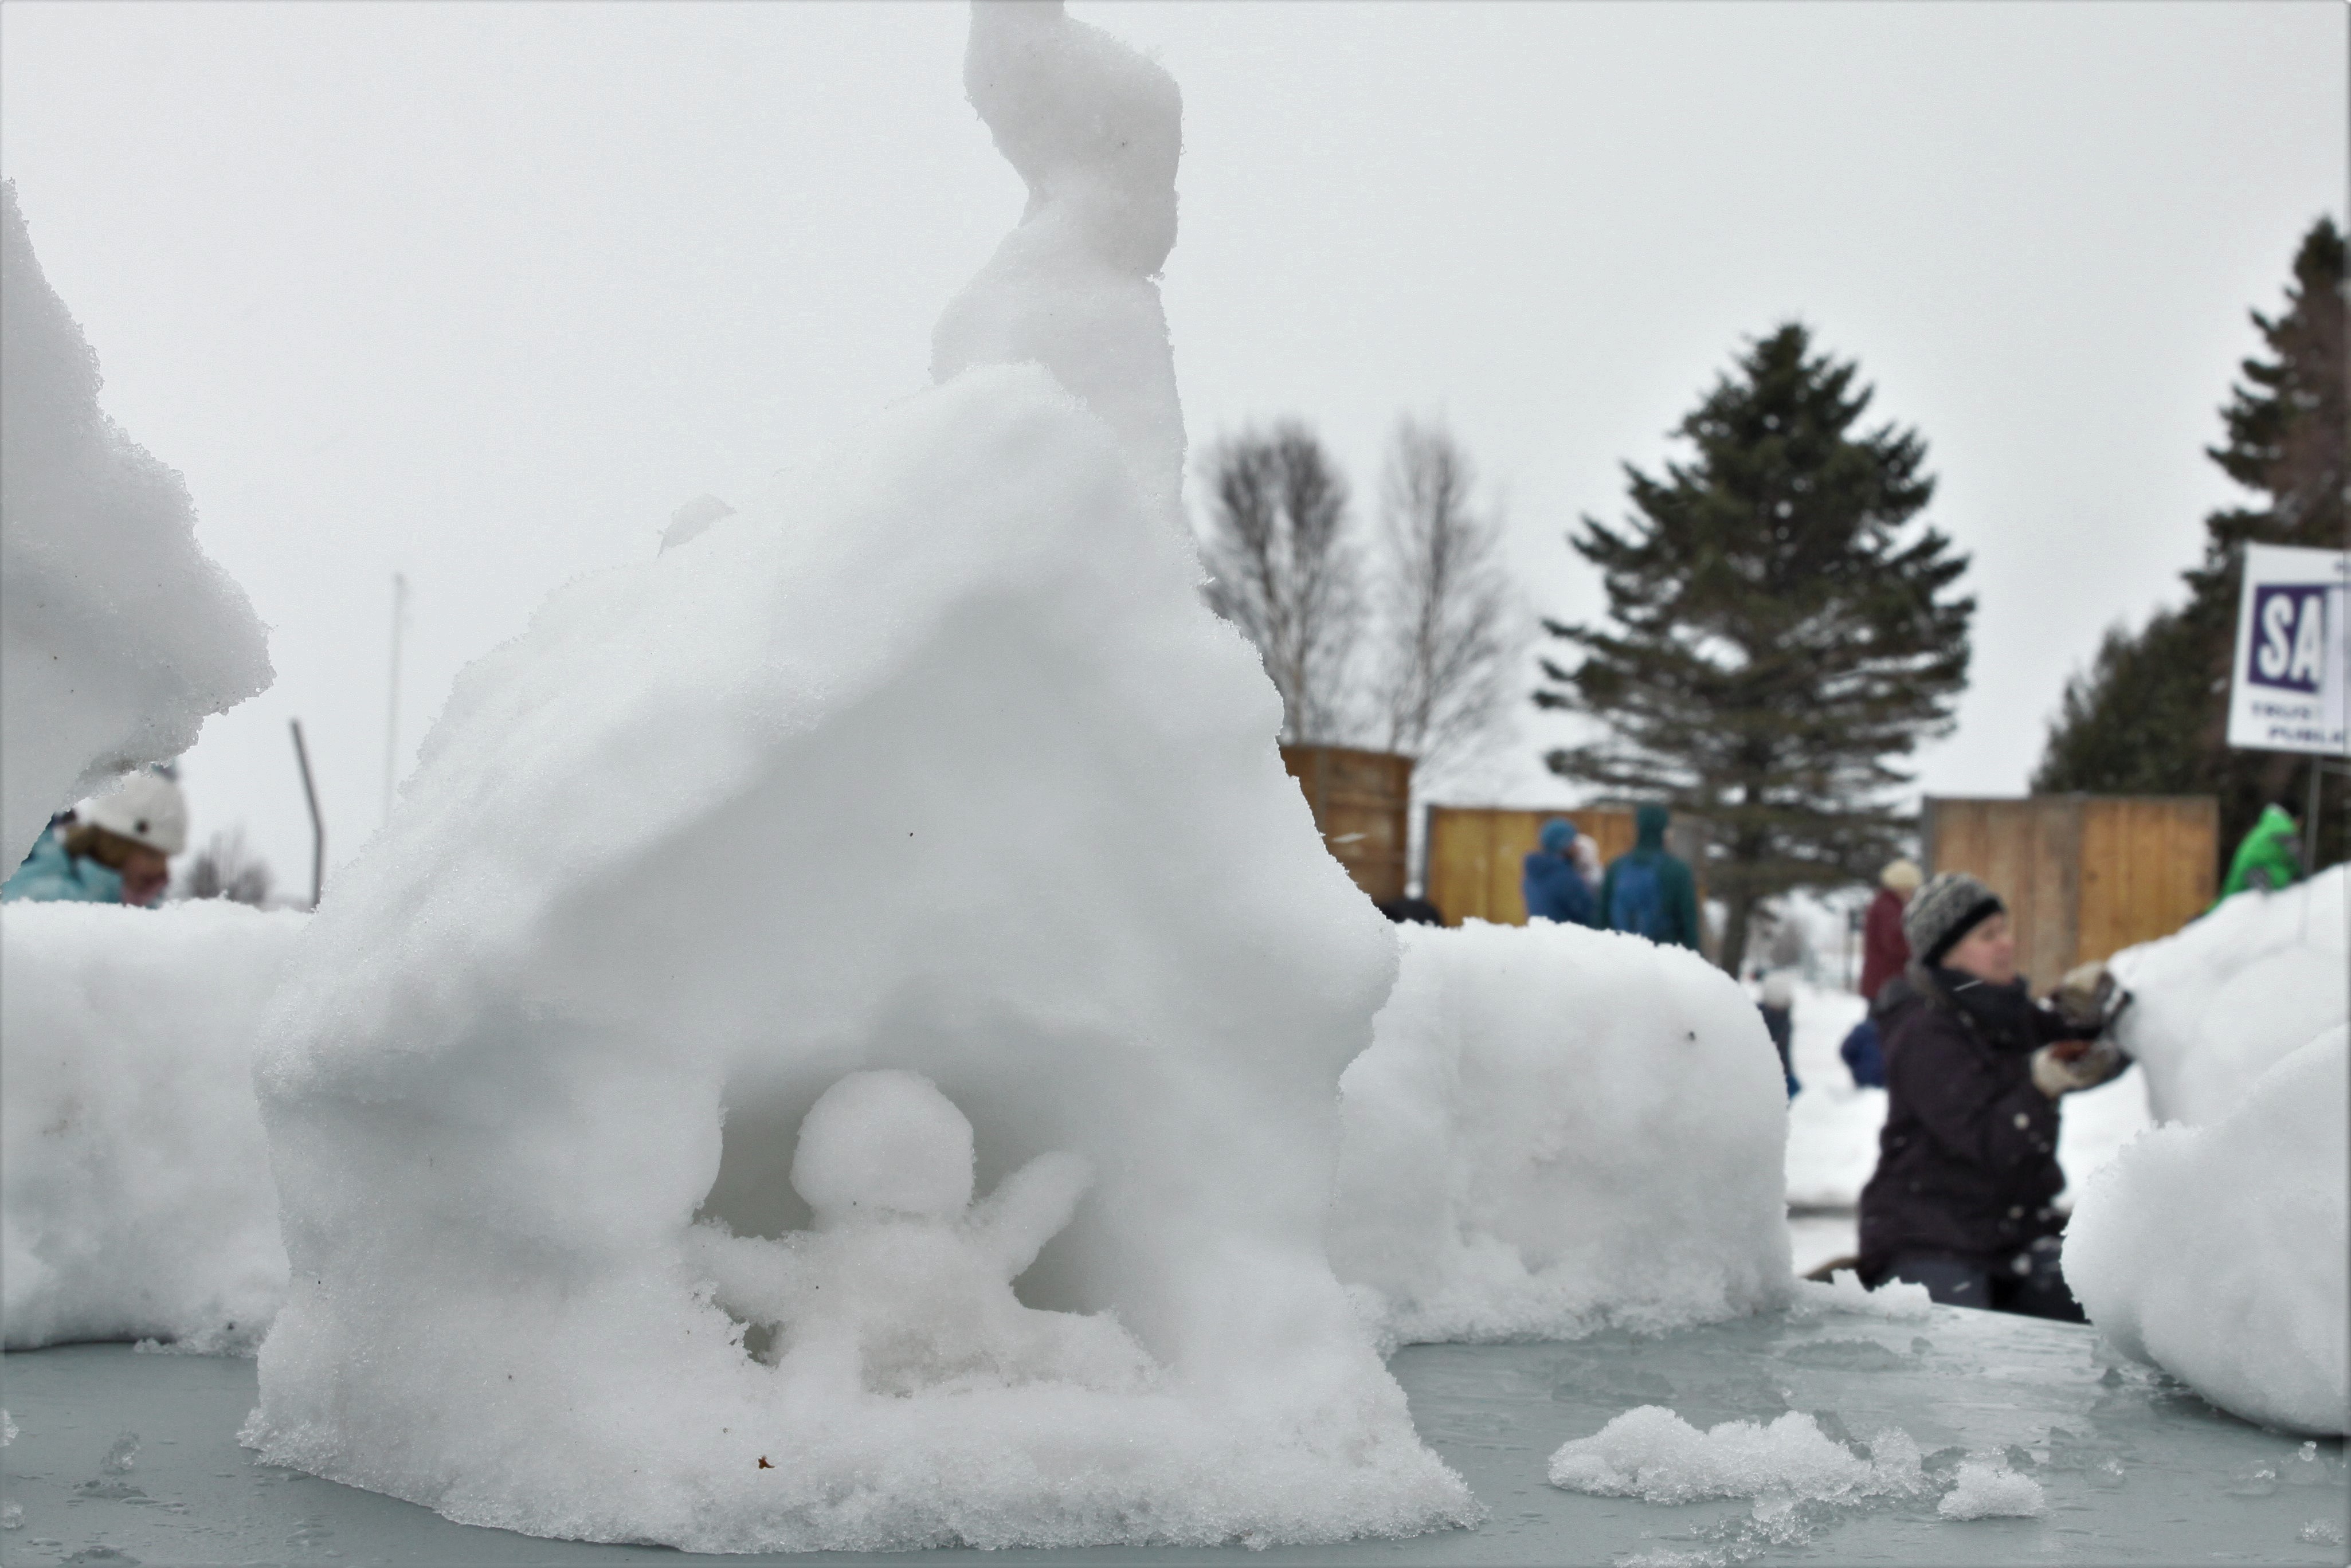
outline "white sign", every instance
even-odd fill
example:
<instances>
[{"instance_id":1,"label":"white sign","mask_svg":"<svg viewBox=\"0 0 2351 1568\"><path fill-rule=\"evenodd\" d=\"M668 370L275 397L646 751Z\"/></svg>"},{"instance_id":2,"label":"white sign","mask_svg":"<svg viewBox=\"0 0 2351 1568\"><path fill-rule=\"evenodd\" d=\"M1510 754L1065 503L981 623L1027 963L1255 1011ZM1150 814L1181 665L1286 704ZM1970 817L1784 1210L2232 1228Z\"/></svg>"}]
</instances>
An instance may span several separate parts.
<instances>
[{"instance_id":1,"label":"white sign","mask_svg":"<svg viewBox=\"0 0 2351 1568\"><path fill-rule=\"evenodd\" d=\"M2245 548L2244 580L2233 664L2228 742L2231 747L2329 755L2351 755L2351 552L2248 544Z\"/></svg>"}]
</instances>

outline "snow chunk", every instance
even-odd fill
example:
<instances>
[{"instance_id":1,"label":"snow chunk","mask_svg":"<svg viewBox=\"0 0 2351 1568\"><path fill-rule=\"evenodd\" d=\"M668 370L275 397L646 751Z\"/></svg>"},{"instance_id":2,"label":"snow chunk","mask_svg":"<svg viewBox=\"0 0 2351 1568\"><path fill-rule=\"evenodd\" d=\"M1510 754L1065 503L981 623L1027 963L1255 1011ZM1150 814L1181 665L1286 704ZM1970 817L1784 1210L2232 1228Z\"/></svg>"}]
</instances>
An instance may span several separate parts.
<instances>
[{"instance_id":1,"label":"snow chunk","mask_svg":"<svg viewBox=\"0 0 2351 1568\"><path fill-rule=\"evenodd\" d=\"M1039 367L979 369L905 402L799 477L685 547L571 584L460 679L392 817L331 889L266 1033L257 1073L297 1282L260 1355L260 1406L246 1435L266 1458L526 1532L732 1551L1327 1540L1416 1531L1473 1516L1465 1488L1420 1441L1322 1252L1343 1066L1364 1048L1395 971L1394 932L1329 857L1275 747L1280 702L1250 648L1198 602L1189 542L1145 514L1113 435ZM978 1186L1043 1155L1082 1155L1100 1176L1021 1280L1022 1306L1086 1316L1093 1327L1018 1371L941 1339L889 1354L888 1393L752 1356L713 1287L760 1317L757 1282L713 1278L696 1214L747 1239L807 1230L871 1175L819 1137L799 1196L785 1182L797 1128L820 1094L860 1069L920 1073L971 1124ZM1126 1332L1160 1373L1123 1389L1096 1354ZM934 1211L962 1190L954 1157L892 1197ZM1041 1196L1018 1233L1050 1231Z\"/></svg>"},{"instance_id":2,"label":"snow chunk","mask_svg":"<svg viewBox=\"0 0 2351 1568\"><path fill-rule=\"evenodd\" d=\"M1552 1454L1548 1471L1551 1483L1568 1490L1675 1504L1725 1498L1839 1500L1916 1495L1928 1490L1918 1445L1899 1428L1886 1428L1870 1440L1867 1460L1824 1435L1813 1415L1791 1410L1767 1425L1731 1419L1702 1432L1667 1408L1649 1405L1621 1413L1593 1437L1570 1441Z\"/></svg>"},{"instance_id":3,"label":"snow chunk","mask_svg":"<svg viewBox=\"0 0 2351 1568\"><path fill-rule=\"evenodd\" d=\"M2067 1280L2094 1323L2126 1354L2160 1364L2216 1405L2251 1420L2295 1431L2333 1434L2351 1429L2351 1146L2346 1127L2347 1030L2339 1025L2271 1067L2236 1104L2210 1127L2167 1125L2143 1135L2086 1186L2069 1226L2062 1261Z\"/></svg>"},{"instance_id":4,"label":"snow chunk","mask_svg":"<svg viewBox=\"0 0 2351 1568\"><path fill-rule=\"evenodd\" d=\"M1404 925L1402 976L1374 1025L1374 1044L1342 1078L1343 1137L1330 1255L1389 1336L1401 1342L1574 1336L1611 1323L1656 1331L1785 1305L1793 1291L1782 1197L1785 1098L1776 1056L1755 1008L1738 985L1695 954L1631 936L1543 923L1516 928L1473 922L1459 929Z\"/></svg>"},{"instance_id":5,"label":"snow chunk","mask_svg":"<svg viewBox=\"0 0 2351 1568\"><path fill-rule=\"evenodd\" d=\"M2039 1517L2048 1512L2042 1487L2030 1477L2011 1469L2002 1457L1988 1456L1963 1460L1958 1468L1953 1488L1941 1499L1937 1512L1954 1521L2001 1517Z\"/></svg>"},{"instance_id":6,"label":"snow chunk","mask_svg":"<svg viewBox=\"0 0 2351 1568\"><path fill-rule=\"evenodd\" d=\"M1836 1270L1828 1284L1797 1280L1791 1312L1801 1317L1833 1312L1904 1322L1925 1321L1933 1315L1933 1300L1925 1286L1890 1279L1873 1291L1862 1285L1855 1270Z\"/></svg>"},{"instance_id":7,"label":"snow chunk","mask_svg":"<svg viewBox=\"0 0 2351 1568\"><path fill-rule=\"evenodd\" d=\"M2159 1121L2211 1125L2241 1102L2266 1070L2322 1033L2346 1021L2346 967L2350 965L2351 866L2338 866L2278 893L2247 892L2231 897L2172 936L2124 951L2109 966L2135 999L2115 1025L2115 1039L2137 1061L2147 1080L2150 1108Z\"/></svg>"},{"instance_id":8,"label":"snow chunk","mask_svg":"<svg viewBox=\"0 0 2351 1568\"><path fill-rule=\"evenodd\" d=\"M8 1351L75 1341L161 1338L200 1351L251 1351L285 1295L287 1265L278 1232L277 1198L251 1079L252 1040L308 916L207 900L146 911L114 905L14 903L0 912L0 1313Z\"/></svg>"},{"instance_id":9,"label":"snow chunk","mask_svg":"<svg viewBox=\"0 0 2351 1568\"><path fill-rule=\"evenodd\" d=\"M100 790L114 776L187 750L204 720L263 690L273 679L261 628L242 590L203 552L193 535L193 507L181 476L134 443L99 407L97 357L36 259L13 182L0 182L0 864L12 871L30 851L51 814Z\"/></svg>"}]
</instances>

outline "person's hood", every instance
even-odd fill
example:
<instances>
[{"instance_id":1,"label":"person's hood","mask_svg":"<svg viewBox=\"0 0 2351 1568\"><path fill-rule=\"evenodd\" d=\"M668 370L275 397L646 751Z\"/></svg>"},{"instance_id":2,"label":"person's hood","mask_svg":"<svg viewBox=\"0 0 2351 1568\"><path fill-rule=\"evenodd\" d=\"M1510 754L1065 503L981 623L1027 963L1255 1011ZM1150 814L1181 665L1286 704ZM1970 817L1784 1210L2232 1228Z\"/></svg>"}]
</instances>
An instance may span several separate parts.
<instances>
[{"instance_id":1,"label":"person's hood","mask_svg":"<svg viewBox=\"0 0 2351 1568\"><path fill-rule=\"evenodd\" d=\"M1567 820L1555 818L1544 822L1540 834L1540 847L1543 851L1553 854L1566 852L1578 834L1574 825Z\"/></svg>"},{"instance_id":2,"label":"person's hood","mask_svg":"<svg viewBox=\"0 0 2351 1568\"><path fill-rule=\"evenodd\" d=\"M2253 830L2266 839L2289 838L2297 834L2299 831L2293 817L2283 809L2273 802L2266 805Z\"/></svg>"},{"instance_id":3,"label":"person's hood","mask_svg":"<svg viewBox=\"0 0 2351 1568\"><path fill-rule=\"evenodd\" d=\"M1636 849L1662 851L1664 847L1664 837L1669 820L1669 810L1665 805L1652 802L1640 805L1635 811Z\"/></svg>"}]
</instances>

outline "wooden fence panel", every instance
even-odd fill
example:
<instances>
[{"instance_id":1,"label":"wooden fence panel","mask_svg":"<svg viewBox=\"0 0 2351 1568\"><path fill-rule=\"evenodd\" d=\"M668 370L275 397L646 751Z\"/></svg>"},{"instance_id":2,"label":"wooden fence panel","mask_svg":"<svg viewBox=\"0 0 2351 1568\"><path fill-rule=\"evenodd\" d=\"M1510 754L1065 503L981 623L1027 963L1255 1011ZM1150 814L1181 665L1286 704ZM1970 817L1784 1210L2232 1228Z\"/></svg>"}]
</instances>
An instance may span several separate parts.
<instances>
[{"instance_id":1,"label":"wooden fence panel","mask_svg":"<svg viewBox=\"0 0 2351 1568\"><path fill-rule=\"evenodd\" d=\"M1282 747L1280 752L1285 768L1298 780L1328 849L1374 902L1385 903L1404 896L1406 885L1409 798L1413 759L1401 755L1329 747Z\"/></svg>"},{"instance_id":2,"label":"wooden fence panel","mask_svg":"<svg viewBox=\"0 0 2351 1568\"><path fill-rule=\"evenodd\" d=\"M2107 957L2126 947L2173 934L2209 907L2214 897L2218 837L2218 802L2210 797L2095 797L2085 801L2082 854L2082 904L2075 963Z\"/></svg>"},{"instance_id":3,"label":"wooden fence panel","mask_svg":"<svg viewBox=\"0 0 2351 1568\"><path fill-rule=\"evenodd\" d=\"M1472 917L1496 924L1524 925L1528 919L1520 889L1523 856L1538 848L1542 823L1563 816L1593 839L1603 864L1633 848L1635 834L1632 811L1614 808L1542 810L1435 806L1428 808L1426 894L1452 926Z\"/></svg>"},{"instance_id":4,"label":"wooden fence panel","mask_svg":"<svg viewBox=\"0 0 2351 1568\"><path fill-rule=\"evenodd\" d=\"M1929 872L1960 871L1974 875L2004 899L2016 936L2019 966L2042 988L2053 984L2071 964L2076 943L2082 810L2074 797L2043 797L2020 800L1928 800Z\"/></svg>"}]
</instances>

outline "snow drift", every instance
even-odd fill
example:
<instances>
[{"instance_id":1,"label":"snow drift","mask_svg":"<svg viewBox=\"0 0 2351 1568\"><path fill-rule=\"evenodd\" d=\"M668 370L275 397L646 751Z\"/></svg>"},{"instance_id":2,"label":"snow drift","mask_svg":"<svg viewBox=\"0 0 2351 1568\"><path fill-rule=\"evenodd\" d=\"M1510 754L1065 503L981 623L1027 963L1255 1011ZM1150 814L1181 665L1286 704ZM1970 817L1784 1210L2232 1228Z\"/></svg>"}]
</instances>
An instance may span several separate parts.
<instances>
[{"instance_id":1,"label":"snow drift","mask_svg":"<svg viewBox=\"0 0 2351 1568\"><path fill-rule=\"evenodd\" d=\"M253 1036L307 916L208 901L151 911L77 904L10 904L0 912L0 1281L5 1347L13 1351L72 1341L156 1338L203 1350L251 1350L284 1296L287 1270L267 1157L251 1081Z\"/></svg>"},{"instance_id":2,"label":"snow drift","mask_svg":"<svg viewBox=\"0 0 2351 1568\"><path fill-rule=\"evenodd\" d=\"M2177 936L2126 951L2112 966L2135 995L2116 1032L2147 1071L2151 1102L2168 1124L2143 1134L2085 1186L2069 1227L2063 1262L2069 1282L2095 1323L2126 1353L2163 1366L2220 1407L2262 1424L2306 1432L2344 1433L2351 1420L2351 1141L2346 1136L2346 993L2351 956L2345 919L2351 869L2338 867L2293 889L2236 895Z\"/></svg>"},{"instance_id":3,"label":"snow drift","mask_svg":"<svg viewBox=\"0 0 2351 1568\"><path fill-rule=\"evenodd\" d=\"M193 743L203 719L265 689L272 678L263 632L243 591L202 550L193 535L193 508L181 476L131 441L99 408L98 361L72 316L42 274L11 182L0 182L0 862L12 871L30 851L49 817L135 767L177 756Z\"/></svg>"},{"instance_id":4,"label":"snow drift","mask_svg":"<svg viewBox=\"0 0 2351 1568\"><path fill-rule=\"evenodd\" d=\"M1786 1101L1777 1057L1756 1009L1740 986L1693 953L1633 936L1544 923L1524 926L1402 927L1404 966L1395 989L1375 1021L1373 1045L1343 1075L1342 1167L1329 1243L1334 1267L1362 1291L1385 1334L1398 1342L1575 1336L1611 1323L1660 1331L1785 1304L1792 1288L1783 1197Z\"/></svg>"},{"instance_id":5,"label":"snow drift","mask_svg":"<svg viewBox=\"0 0 2351 1568\"><path fill-rule=\"evenodd\" d=\"M768 495L648 561L572 583L460 679L392 820L330 891L268 1028L257 1077L296 1283L260 1354L260 1404L246 1435L266 1459L429 1504L451 1518L541 1534L731 1550L1321 1540L1418 1531L1472 1516L1462 1482L1424 1447L1322 1249L1337 1134L1336 1084L1395 977L1393 931L1328 856L1274 747L1280 703L1249 646L1200 604L1196 559L1144 482L1182 433L1104 413L1017 324L1054 322L1057 279L1115 268L1131 306L1164 255L1173 193L1122 195L1121 145L1175 146L1173 84L1056 6L976 7L969 79L1001 145L1050 153L1023 224L1061 263L984 272L950 316L1009 323L997 341ZM1120 384L1173 385L1155 304L1092 319L1086 363ZM904 1171L856 1154L865 1139L925 1155Z\"/></svg>"}]
</instances>

